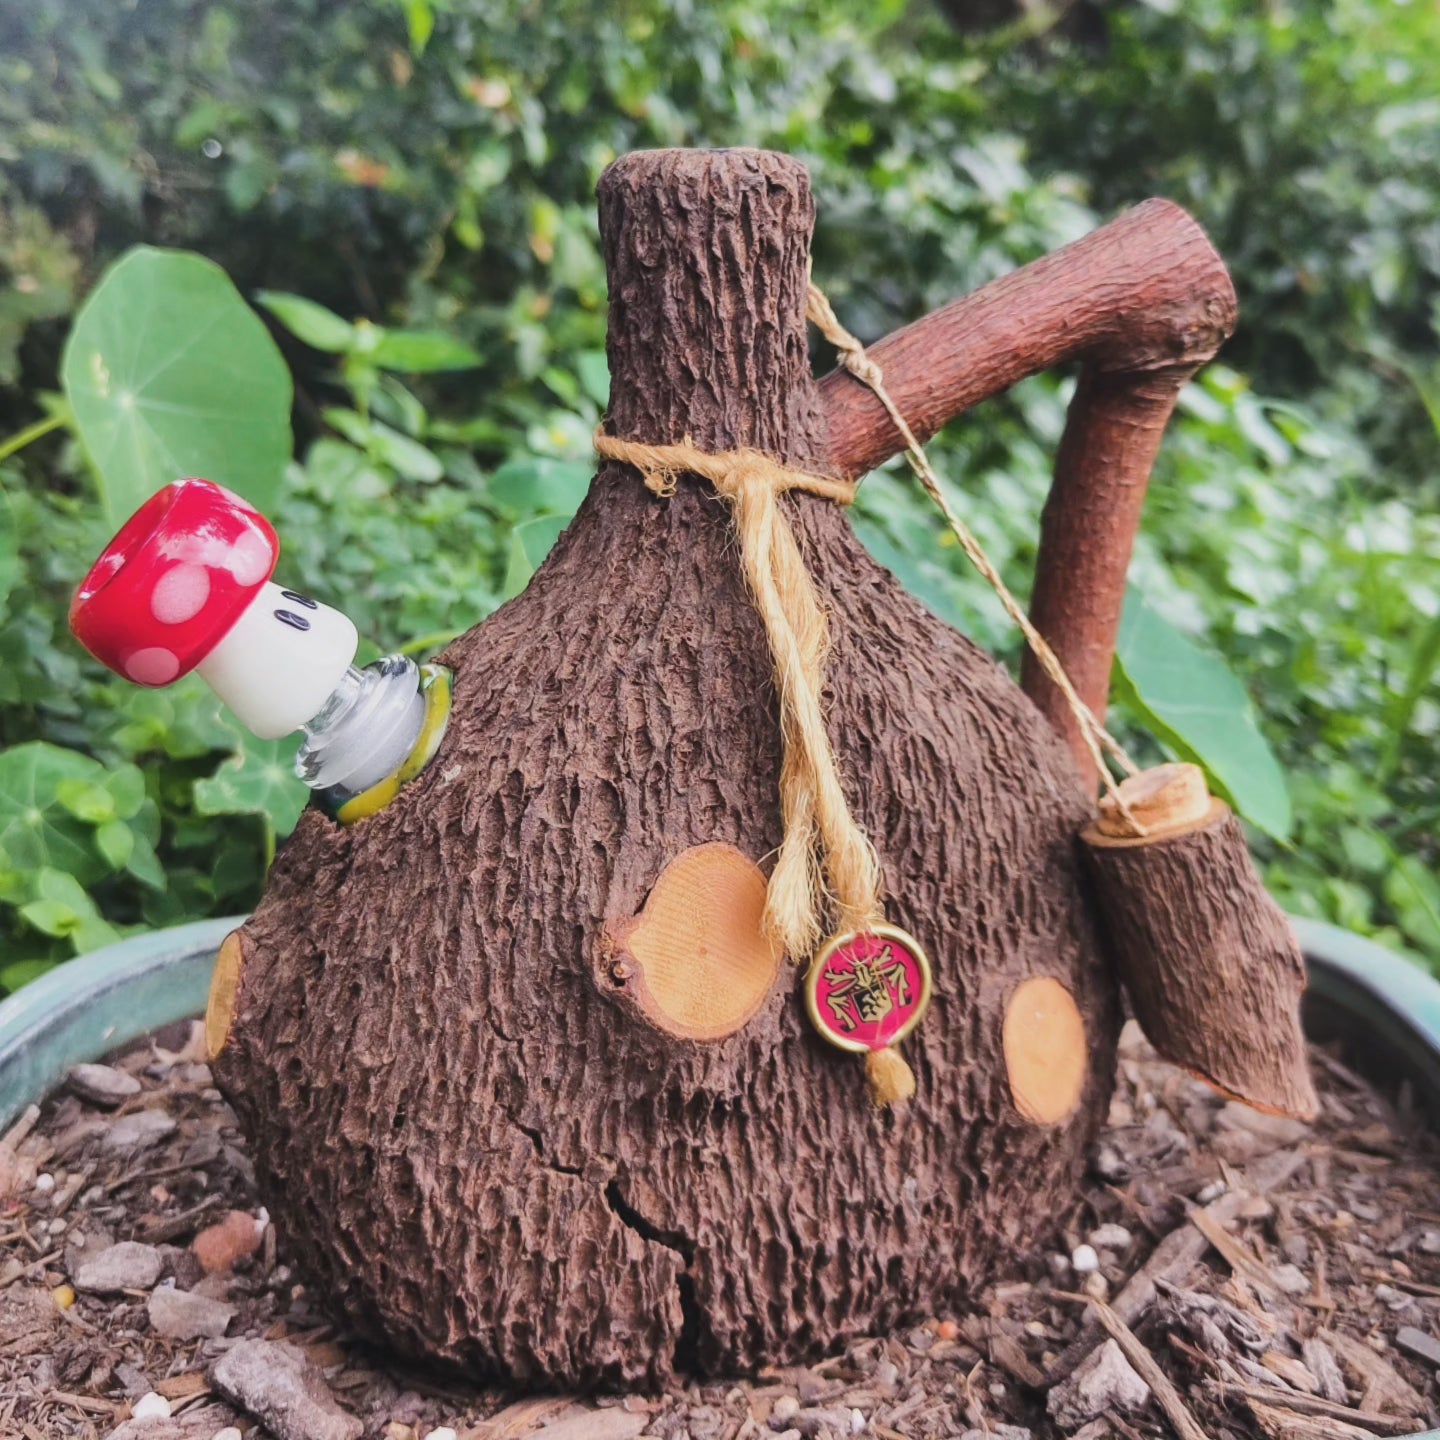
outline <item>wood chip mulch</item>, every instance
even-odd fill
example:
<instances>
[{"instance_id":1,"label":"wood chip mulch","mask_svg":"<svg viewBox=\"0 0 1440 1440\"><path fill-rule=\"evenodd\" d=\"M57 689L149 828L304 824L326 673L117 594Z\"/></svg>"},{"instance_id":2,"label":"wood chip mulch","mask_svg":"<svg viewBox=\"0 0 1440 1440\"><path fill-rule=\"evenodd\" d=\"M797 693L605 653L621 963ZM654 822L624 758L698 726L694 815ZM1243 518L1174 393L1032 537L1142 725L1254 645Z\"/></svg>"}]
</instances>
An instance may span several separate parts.
<instances>
[{"instance_id":1,"label":"wood chip mulch","mask_svg":"<svg viewBox=\"0 0 1440 1440\"><path fill-rule=\"evenodd\" d=\"M924 1318L896 1335L858 1340L817 1366L621 1398L522 1397L409 1372L351 1343L327 1321L259 1207L243 1142L203 1063L197 1026L165 1030L52 1097L0 1139L0 1436L7 1440L265 1440L518 1440L533 1433L545 1440L838 1440L844 1436L1009 1440L1359 1440L1416 1433L1440 1420L1440 1149L1405 1096L1384 1098L1332 1053L1312 1051L1324 1112L1312 1127L1243 1109L1156 1059L1132 1027L1123 1040L1117 1090L1076 1221L1012 1281L991 1287L969 1313ZM251 1392L282 1372L295 1378L296 1399ZM237 1393L244 1360L252 1389Z\"/></svg>"}]
</instances>

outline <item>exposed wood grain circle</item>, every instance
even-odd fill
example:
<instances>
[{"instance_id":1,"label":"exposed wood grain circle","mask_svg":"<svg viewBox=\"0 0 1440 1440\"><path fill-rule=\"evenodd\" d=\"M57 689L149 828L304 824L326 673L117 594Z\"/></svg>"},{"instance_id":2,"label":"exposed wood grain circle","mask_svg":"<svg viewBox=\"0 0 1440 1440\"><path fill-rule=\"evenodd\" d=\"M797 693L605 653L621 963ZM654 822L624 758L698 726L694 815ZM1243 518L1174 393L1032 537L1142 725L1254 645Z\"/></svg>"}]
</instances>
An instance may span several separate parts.
<instances>
[{"instance_id":1,"label":"exposed wood grain circle","mask_svg":"<svg viewBox=\"0 0 1440 1440\"><path fill-rule=\"evenodd\" d=\"M1081 1097L1088 1065L1088 1044L1083 1020L1070 992L1054 978L1042 977L1023 981L1011 997L1004 1020L1003 1045L1012 1097L1017 1108L1026 1119L1038 1124L1052 1124L1064 1119L1073 1112Z\"/></svg>"},{"instance_id":2,"label":"exposed wood grain circle","mask_svg":"<svg viewBox=\"0 0 1440 1440\"><path fill-rule=\"evenodd\" d=\"M1147 833L1144 838L1155 838L1203 823L1211 812L1211 799L1201 767L1190 763L1178 762L1152 767L1128 778L1118 787L1118 796ZM1137 838L1129 819L1121 809L1115 796L1107 795L1101 798L1095 828L1106 837L1121 839Z\"/></svg>"},{"instance_id":3,"label":"exposed wood grain circle","mask_svg":"<svg viewBox=\"0 0 1440 1440\"><path fill-rule=\"evenodd\" d=\"M757 1012L774 984L782 958L781 946L762 932L767 881L757 865L734 846L712 842L686 851L666 865L640 915L623 936L622 951L611 968L612 977L627 988L634 1002L652 1023L678 1037L712 1042L734 1033Z\"/></svg>"},{"instance_id":4,"label":"exposed wood grain circle","mask_svg":"<svg viewBox=\"0 0 1440 1440\"><path fill-rule=\"evenodd\" d=\"M208 1059L213 1061L224 1047L232 1024L243 965L242 945L239 931L234 931L225 937L218 952L208 997L205 1018L205 1040Z\"/></svg>"}]
</instances>

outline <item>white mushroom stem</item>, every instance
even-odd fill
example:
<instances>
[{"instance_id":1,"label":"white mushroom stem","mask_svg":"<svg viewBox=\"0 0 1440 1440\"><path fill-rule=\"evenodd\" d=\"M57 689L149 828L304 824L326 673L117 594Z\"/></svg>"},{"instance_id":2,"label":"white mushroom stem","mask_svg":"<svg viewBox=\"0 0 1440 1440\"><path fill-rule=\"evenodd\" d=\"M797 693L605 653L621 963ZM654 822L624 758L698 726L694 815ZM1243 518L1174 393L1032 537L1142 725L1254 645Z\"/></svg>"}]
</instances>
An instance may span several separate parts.
<instances>
[{"instance_id":1,"label":"white mushroom stem","mask_svg":"<svg viewBox=\"0 0 1440 1440\"><path fill-rule=\"evenodd\" d=\"M358 649L358 632L347 616L306 596L267 582L224 638L197 667L198 672L243 725L260 739L276 739L299 729L320 712L345 675Z\"/></svg>"}]
</instances>

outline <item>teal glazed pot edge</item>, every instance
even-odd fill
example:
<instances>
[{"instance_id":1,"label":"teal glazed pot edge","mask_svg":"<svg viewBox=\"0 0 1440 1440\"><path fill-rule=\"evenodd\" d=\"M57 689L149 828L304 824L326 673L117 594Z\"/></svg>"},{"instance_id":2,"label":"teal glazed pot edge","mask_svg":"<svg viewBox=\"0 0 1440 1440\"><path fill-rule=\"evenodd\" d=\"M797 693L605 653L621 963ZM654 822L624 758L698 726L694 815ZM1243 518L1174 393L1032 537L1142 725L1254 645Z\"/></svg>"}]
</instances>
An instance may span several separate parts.
<instances>
[{"instance_id":1,"label":"teal glazed pot edge","mask_svg":"<svg viewBox=\"0 0 1440 1440\"><path fill-rule=\"evenodd\" d=\"M42 976L0 1004L0 1136L29 1105L43 1100L62 1080L71 1065L96 1060L132 1040L171 1023L204 1013L216 953L224 936L243 922L244 915L193 923L133 937L82 956Z\"/></svg>"},{"instance_id":2,"label":"teal glazed pot edge","mask_svg":"<svg viewBox=\"0 0 1440 1440\"><path fill-rule=\"evenodd\" d=\"M216 952L224 936L243 922L243 915L189 924L128 939L67 963L0 1003L0 1136L29 1105L43 1100L62 1080L71 1065L96 1060L141 1035L204 1012ZM1309 984L1305 1002L1305 1031L1314 1039L1344 1038L1357 1048L1357 1068L1384 1081L1409 1080L1431 1124L1440 1130L1440 984L1418 965L1370 941L1321 922L1294 917L1294 926L1308 962ZM1440 1429L1415 1434L1410 1440L1440 1440Z\"/></svg>"}]
</instances>

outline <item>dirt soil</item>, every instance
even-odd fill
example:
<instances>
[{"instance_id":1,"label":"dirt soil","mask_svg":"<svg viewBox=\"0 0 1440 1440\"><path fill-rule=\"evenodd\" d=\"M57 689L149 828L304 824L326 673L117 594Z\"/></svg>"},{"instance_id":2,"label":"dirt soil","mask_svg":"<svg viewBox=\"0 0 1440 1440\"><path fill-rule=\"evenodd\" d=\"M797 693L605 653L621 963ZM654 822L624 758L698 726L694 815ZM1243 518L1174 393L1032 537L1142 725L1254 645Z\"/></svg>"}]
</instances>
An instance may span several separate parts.
<instances>
[{"instance_id":1,"label":"dirt soil","mask_svg":"<svg viewBox=\"0 0 1440 1440\"><path fill-rule=\"evenodd\" d=\"M546 1440L828 1440L856 1436L1014 1440L1242 1440L1334 1440L1410 1434L1440 1421L1440 1150L1403 1092L1392 1104L1329 1052L1311 1052L1324 1111L1312 1127L1246 1110L1156 1059L1132 1026L1122 1045L1118 1088L1077 1215L1021 1276L985 1291L969 1313L923 1318L892 1336L858 1339L819 1365L624 1397L525 1396L406 1369L352 1343L332 1325L257 1199L243 1141L203 1062L197 1026L167 1030L73 1080L0 1140L0 1437L33 1440L238 1440L345 1440L515 1440L534 1433Z\"/></svg>"}]
</instances>

